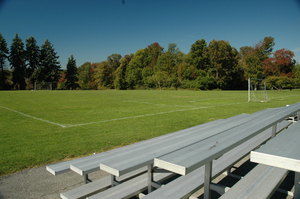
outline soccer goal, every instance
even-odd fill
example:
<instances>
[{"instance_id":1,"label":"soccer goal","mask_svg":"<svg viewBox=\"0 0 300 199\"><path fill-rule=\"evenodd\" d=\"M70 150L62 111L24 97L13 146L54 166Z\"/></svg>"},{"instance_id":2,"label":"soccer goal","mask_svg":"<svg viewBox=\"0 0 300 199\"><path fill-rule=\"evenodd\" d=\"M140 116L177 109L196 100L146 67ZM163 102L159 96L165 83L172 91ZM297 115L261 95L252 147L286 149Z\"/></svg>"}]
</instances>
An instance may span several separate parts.
<instances>
[{"instance_id":1,"label":"soccer goal","mask_svg":"<svg viewBox=\"0 0 300 199\"><path fill-rule=\"evenodd\" d=\"M248 81L248 102L252 102L250 101L257 102L265 102L269 101L269 99L267 91L266 83L264 79L255 79L249 78Z\"/></svg>"},{"instance_id":2,"label":"soccer goal","mask_svg":"<svg viewBox=\"0 0 300 199\"><path fill-rule=\"evenodd\" d=\"M34 90L52 90L52 82L35 82L34 85Z\"/></svg>"}]
</instances>

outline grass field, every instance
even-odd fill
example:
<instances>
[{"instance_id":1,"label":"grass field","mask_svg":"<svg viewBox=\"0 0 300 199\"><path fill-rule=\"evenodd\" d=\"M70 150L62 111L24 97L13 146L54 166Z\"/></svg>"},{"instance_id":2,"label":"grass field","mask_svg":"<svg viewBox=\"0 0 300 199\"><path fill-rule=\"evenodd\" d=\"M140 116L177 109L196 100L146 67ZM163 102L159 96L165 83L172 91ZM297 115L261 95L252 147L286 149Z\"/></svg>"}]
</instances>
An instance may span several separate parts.
<instances>
[{"instance_id":1,"label":"grass field","mask_svg":"<svg viewBox=\"0 0 300 199\"><path fill-rule=\"evenodd\" d=\"M171 91L145 90L125 91L106 90L104 91L0 91L0 98L0 175L11 173L26 168L75 157L102 151L168 133L202 123L243 113L251 113L265 108L282 106L300 101L300 90L288 91L269 91L268 94L271 100L267 103L253 102L247 103L247 91L191 91L187 90Z\"/></svg>"}]
</instances>

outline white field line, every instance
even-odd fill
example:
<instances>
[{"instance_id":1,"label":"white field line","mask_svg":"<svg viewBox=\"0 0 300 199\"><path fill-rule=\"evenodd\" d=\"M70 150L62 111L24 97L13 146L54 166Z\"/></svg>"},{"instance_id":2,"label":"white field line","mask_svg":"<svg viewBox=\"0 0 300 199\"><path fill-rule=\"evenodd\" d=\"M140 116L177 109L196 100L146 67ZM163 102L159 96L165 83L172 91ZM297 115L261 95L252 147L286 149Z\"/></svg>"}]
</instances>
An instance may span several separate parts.
<instances>
[{"instance_id":1,"label":"white field line","mask_svg":"<svg viewBox=\"0 0 300 199\"><path fill-rule=\"evenodd\" d=\"M188 109L182 109L169 111L154 113L138 115L134 116L130 116L118 118L111 119L98 121L84 123L74 124L62 124L54 122L40 118L21 112L7 107L1 106L0 107L1 108L17 113L26 117L30 118L44 122L54 125L59 126L63 128L68 128L72 127L83 126L92 124L103 123L114 121L124 120L129 119L145 117L167 114L177 112L181 112L197 110L202 109L214 108L216 107L232 105L244 103L248 103L246 102L238 102L236 103L232 103L210 106L196 107Z\"/></svg>"},{"instance_id":2,"label":"white field line","mask_svg":"<svg viewBox=\"0 0 300 199\"><path fill-rule=\"evenodd\" d=\"M124 120L129 119L145 117L153 116L157 115L170 114L168 113L180 112L196 110L203 109L213 108L223 106L233 105L238 104L247 103L249 102L239 102L235 103L223 104L214 106L198 107L187 109L182 109L170 111L155 113L147 114L132 116L117 118L105 120L98 121L85 123L77 124L72 124L66 125L66 128L72 127L83 126L92 124L103 123L114 121Z\"/></svg>"},{"instance_id":3,"label":"white field line","mask_svg":"<svg viewBox=\"0 0 300 199\"><path fill-rule=\"evenodd\" d=\"M227 98L229 97L225 98L215 97L217 98L207 98L198 100L186 101L192 103L206 101L212 100L225 99L238 99L236 97L234 98L235 97ZM247 100L245 97L245 102Z\"/></svg>"},{"instance_id":4,"label":"white field line","mask_svg":"<svg viewBox=\"0 0 300 199\"><path fill-rule=\"evenodd\" d=\"M190 107L197 108L196 106L184 105L176 105L166 104L154 103L142 101L128 100L126 100L122 102L126 102L135 103L148 104L153 105L164 106L168 106L179 107L183 107L185 108Z\"/></svg>"},{"instance_id":5,"label":"white field line","mask_svg":"<svg viewBox=\"0 0 300 199\"><path fill-rule=\"evenodd\" d=\"M0 108L2 108L10 111L13 112L17 113L23 116L37 120L48 123L54 125L59 126L63 128L67 127L66 126L66 125L61 124L47 120L33 116L19 111L6 107L2 106L0 106Z\"/></svg>"},{"instance_id":6,"label":"white field line","mask_svg":"<svg viewBox=\"0 0 300 199\"><path fill-rule=\"evenodd\" d=\"M147 114L132 116L117 118L105 120L98 121L85 123L69 125L66 126L66 128L73 127L88 125L92 124L103 123L114 121L124 120L129 119L145 117L153 116L157 115L161 115L170 113L179 112L190 111L195 110L209 108L207 107L197 107L199 108L183 109L182 109L170 111L155 113Z\"/></svg>"},{"instance_id":7,"label":"white field line","mask_svg":"<svg viewBox=\"0 0 300 199\"><path fill-rule=\"evenodd\" d=\"M291 95L287 96L289 95L285 96L275 97L270 97L270 99L281 99L289 97L293 97L298 96L300 95Z\"/></svg>"}]
</instances>

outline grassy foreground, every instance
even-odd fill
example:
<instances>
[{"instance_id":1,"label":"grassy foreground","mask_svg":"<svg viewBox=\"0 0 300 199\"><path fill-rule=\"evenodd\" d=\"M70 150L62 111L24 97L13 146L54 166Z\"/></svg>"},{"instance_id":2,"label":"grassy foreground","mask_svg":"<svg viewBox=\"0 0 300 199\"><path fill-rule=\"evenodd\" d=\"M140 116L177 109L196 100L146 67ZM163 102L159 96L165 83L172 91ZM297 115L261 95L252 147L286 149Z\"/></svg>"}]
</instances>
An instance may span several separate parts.
<instances>
[{"instance_id":1,"label":"grassy foreground","mask_svg":"<svg viewBox=\"0 0 300 199\"><path fill-rule=\"evenodd\" d=\"M145 90L124 91L106 90L104 91L0 91L0 98L0 175L8 174L26 168L93 153L102 151L172 132L192 126L221 118L225 118L242 113L251 113L265 108L282 106L300 101L300 90L288 91L268 91L270 101L266 103L256 102L247 103L247 91L191 91L187 90L171 91Z\"/></svg>"}]
</instances>

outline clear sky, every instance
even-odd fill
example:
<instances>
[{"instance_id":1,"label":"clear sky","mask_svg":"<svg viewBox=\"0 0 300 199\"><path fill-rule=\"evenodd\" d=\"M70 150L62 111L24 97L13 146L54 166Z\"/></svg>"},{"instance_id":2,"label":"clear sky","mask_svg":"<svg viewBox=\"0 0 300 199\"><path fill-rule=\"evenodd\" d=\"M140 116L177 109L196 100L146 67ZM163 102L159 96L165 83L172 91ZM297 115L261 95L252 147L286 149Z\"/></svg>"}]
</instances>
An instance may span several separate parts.
<instances>
[{"instance_id":1,"label":"clear sky","mask_svg":"<svg viewBox=\"0 0 300 199\"><path fill-rule=\"evenodd\" d=\"M169 43L176 43L183 52L187 53L191 45L195 40L203 38L209 41L213 39L229 41L236 48L247 45L253 45L267 36L273 36L276 42L275 49L285 48L295 51L297 61L300 62L300 0L84 0L0 0L0 31L9 43L17 32L24 40L30 36L34 36L40 45L46 39L50 40L53 44L60 57L60 61L64 67L69 56L73 53L79 65L87 61L95 62L104 61L111 53L118 53L124 55L145 47L154 42L159 42L165 49Z\"/></svg>"}]
</instances>

